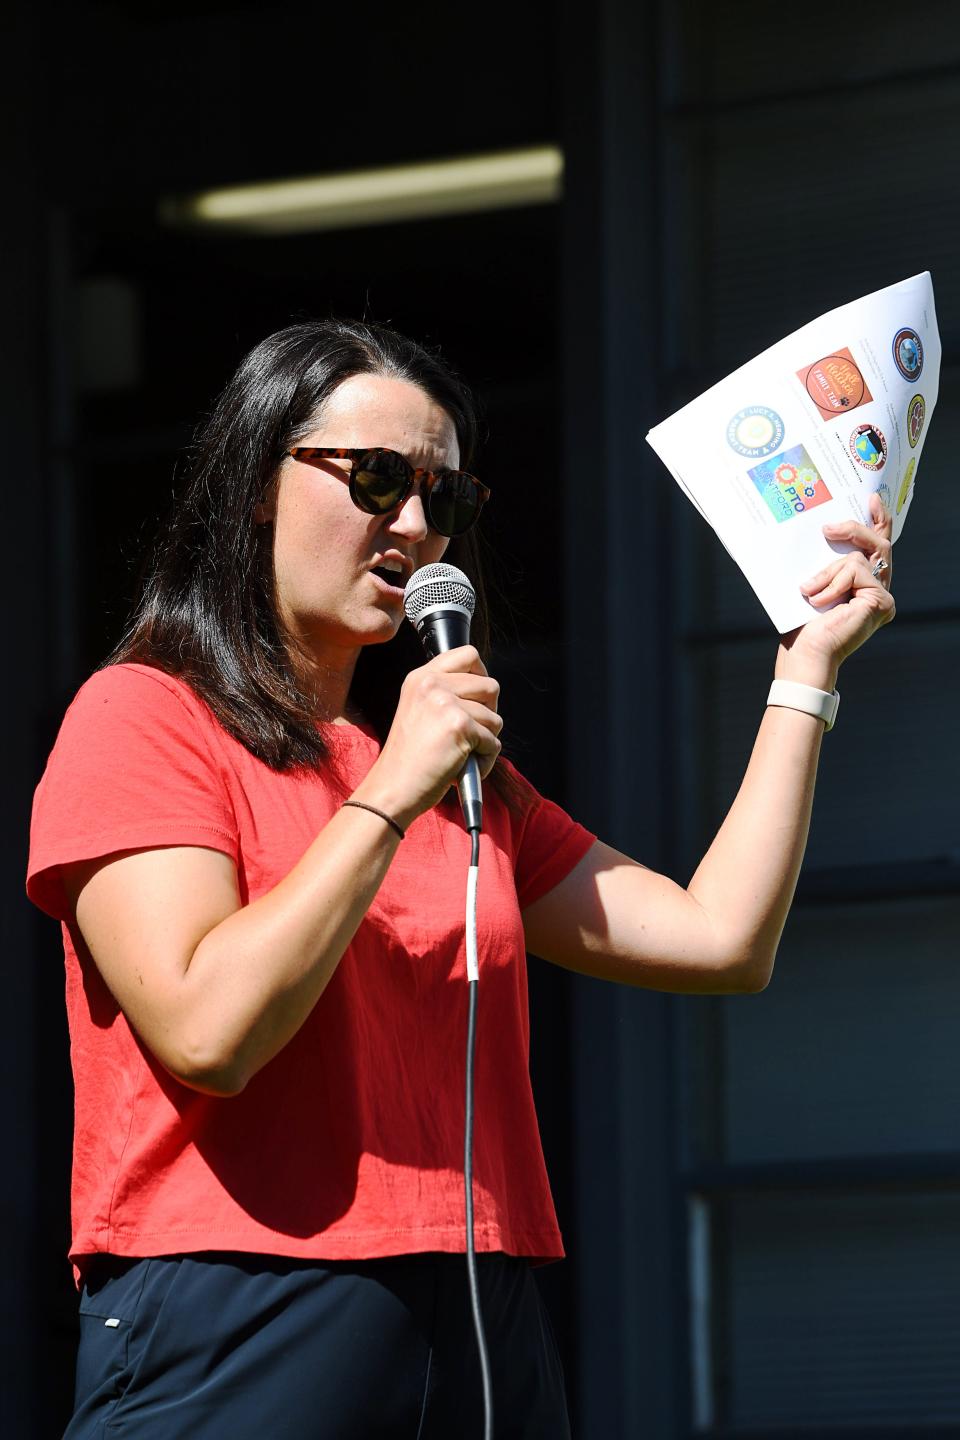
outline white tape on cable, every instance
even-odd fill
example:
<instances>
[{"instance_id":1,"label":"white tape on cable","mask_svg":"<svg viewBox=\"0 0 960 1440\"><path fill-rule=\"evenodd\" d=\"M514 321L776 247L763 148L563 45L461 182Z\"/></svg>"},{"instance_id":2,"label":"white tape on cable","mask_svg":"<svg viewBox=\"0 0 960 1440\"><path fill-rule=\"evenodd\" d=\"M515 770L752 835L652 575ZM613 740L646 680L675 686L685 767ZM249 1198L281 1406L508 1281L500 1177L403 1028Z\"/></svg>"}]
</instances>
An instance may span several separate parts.
<instances>
[{"instance_id":1,"label":"white tape on cable","mask_svg":"<svg viewBox=\"0 0 960 1440\"><path fill-rule=\"evenodd\" d=\"M478 876L478 866L472 865L468 868L466 904L466 966L468 982L479 979L476 925L476 907Z\"/></svg>"}]
</instances>

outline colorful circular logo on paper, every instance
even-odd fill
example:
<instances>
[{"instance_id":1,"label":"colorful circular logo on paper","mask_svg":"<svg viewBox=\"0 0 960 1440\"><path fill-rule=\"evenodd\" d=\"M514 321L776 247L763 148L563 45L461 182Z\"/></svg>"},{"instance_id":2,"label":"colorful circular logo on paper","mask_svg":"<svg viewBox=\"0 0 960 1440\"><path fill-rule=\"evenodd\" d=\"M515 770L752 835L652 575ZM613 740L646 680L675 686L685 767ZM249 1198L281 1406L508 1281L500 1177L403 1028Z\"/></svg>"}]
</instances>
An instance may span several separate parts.
<instances>
[{"instance_id":1,"label":"colorful circular logo on paper","mask_svg":"<svg viewBox=\"0 0 960 1440\"><path fill-rule=\"evenodd\" d=\"M825 356L810 367L804 376L804 383L810 397L825 416L855 408L871 397L860 370L847 350L842 353Z\"/></svg>"},{"instance_id":2,"label":"colorful circular logo on paper","mask_svg":"<svg viewBox=\"0 0 960 1440\"><path fill-rule=\"evenodd\" d=\"M773 410L760 404L739 410L730 420L726 433L727 443L740 455L747 458L758 458L770 454L779 449L784 437L785 429L782 418Z\"/></svg>"},{"instance_id":3,"label":"colorful circular logo on paper","mask_svg":"<svg viewBox=\"0 0 960 1440\"><path fill-rule=\"evenodd\" d=\"M925 401L922 395L917 394L911 400L907 413L907 436L911 448L916 448L923 429L925 417Z\"/></svg>"},{"instance_id":4,"label":"colorful circular logo on paper","mask_svg":"<svg viewBox=\"0 0 960 1440\"><path fill-rule=\"evenodd\" d=\"M922 343L916 331L908 327L904 327L897 332L893 341L893 356L900 374L910 383L915 383L922 373L924 356Z\"/></svg>"},{"instance_id":5,"label":"colorful circular logo on paper","mask_svg":"<svg viewBox=\"0 0 960 1440\"><path fill-rule=\"evenodd\" d=\"M896 504L896 514L900 513L910 494L917 462L916 457L911 457L905 469Z\"/></svg>"},{"instance_id":6,"label":"colorful circular logo on paper","mask_svg":"<svg viewBox=\"0 0 960 1440\"><path fill-rule=\"evenodd\" d=\"M863 424L854 431L850 438L850 451L856 461L864 468L875 471L882 469L887 460L888 448L886 439L880 430L869 424Z\"/></svg>"},{"instance_id":7,"label":"colorful circular logo on paper","mask_svg":"<svg viewBox=\"0 0 960 1440\"><path fill-rule=\"evenodd\" d=\"M890 487L884 480L877 484L875 488L878 495L888 513L891 513L893 509L893 499Z\"/></svg>"}]
</instances>

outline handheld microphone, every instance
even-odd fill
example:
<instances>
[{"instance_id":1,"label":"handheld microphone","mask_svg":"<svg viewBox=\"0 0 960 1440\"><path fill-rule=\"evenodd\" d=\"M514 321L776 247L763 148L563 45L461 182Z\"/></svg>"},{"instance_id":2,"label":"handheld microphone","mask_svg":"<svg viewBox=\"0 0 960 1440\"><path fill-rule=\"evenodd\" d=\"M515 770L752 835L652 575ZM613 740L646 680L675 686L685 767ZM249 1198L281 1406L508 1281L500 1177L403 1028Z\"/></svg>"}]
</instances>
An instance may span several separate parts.
<instances>
[{"instance_id":1,"label":"handheld microphone","mask_svg":"<svg viewBox=\"0 0 960 1440\"><path fill-rule=\"evenodd\" d=\"M469 578L453 565L437 563L425 566L414 572L406 584L404 603L406 616L417 631L429 658L469 643L471 621L477 600ZM479 832L482 827L482 795L480 775L476 757L472 754L466 761L457 783L467 830Z\"/></svg>"}]
</instances>

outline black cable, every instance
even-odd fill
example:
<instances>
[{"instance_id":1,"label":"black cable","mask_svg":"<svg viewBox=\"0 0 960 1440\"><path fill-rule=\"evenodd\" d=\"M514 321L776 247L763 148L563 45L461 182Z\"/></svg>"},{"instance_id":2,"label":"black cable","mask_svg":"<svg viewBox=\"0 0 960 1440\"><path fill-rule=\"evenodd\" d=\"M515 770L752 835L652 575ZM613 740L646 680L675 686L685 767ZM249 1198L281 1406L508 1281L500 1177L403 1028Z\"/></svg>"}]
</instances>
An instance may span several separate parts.
<instances>
[{"instance_id":1,"label":"black cable","mask_svg":"<svg viewBox=\"0 0 960 1440\"><path fill-rule=\"evenodd\" d=\"M469 996L466 1071L464 1166L466 1223L466 1255L471 1307L483 1388L484 1416L484 1440L493 1440L493 1394L488 1354L479 1297L474 1237L473 1176L474 1068L478 980L470 979L468 986ZM478 867L480 830L473 829L471 833L471 867Z\"/></svg>"}]
</instances>

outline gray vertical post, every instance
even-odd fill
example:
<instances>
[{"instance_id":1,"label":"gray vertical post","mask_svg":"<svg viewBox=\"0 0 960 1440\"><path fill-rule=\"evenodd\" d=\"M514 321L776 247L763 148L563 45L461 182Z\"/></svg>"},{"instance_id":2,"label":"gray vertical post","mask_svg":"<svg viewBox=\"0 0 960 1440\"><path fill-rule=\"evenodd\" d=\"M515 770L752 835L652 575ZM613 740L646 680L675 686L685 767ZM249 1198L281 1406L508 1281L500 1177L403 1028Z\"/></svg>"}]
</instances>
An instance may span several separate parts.
<instances>
[{"instance_id":1,"label":"gray vertical post","mask_svg":"<svg viewBox=\"0 0 960 1440\"><path fill-rule=\"evenodd\" d=\"M566 511L566 708L569 738L568 791L573 812L604 839L655 868L666 863L669 834L671 650L667 482L643 437L656 418L661 337L658 175L659 132L657 6L649 0L601 0L591 9L571 4L566 15L561 72L564 81L566 155L564 288ZM673 1124L670 1112L669 1002L663 997L578 980L573 1003L578 1226L574 1240L580 1311L580 1435L586 1440L671 1440L677 1432L678 1354L683 1304L672 1209Z\"/></svg>"}]
</instances>

